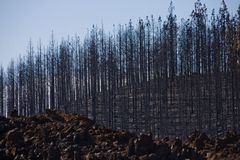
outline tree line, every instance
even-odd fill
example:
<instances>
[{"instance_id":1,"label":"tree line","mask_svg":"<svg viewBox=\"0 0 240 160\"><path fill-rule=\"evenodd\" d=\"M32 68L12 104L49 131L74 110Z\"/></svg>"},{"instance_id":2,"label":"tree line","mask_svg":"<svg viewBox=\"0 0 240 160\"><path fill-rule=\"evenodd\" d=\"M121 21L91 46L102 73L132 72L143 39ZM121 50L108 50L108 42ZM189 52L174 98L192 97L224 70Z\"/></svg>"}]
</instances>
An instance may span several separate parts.
<instances>
[{"instance_id":1,"label":"tree line","mask_svg":"<svg viewBox=\"0 0 240 160\"><path fill-rule=\"evenodd\" d=\"M163 21L160 17L156 19L152 16L144 19L139 19L136 25L130 20L128 24L115 26L112 33L106 34L103 27L93 25L91 30L82 41L78 36L63 40L58 44L52 35L49 45L45 47L39 42L36 50L30 41L26 56L21 57L16 61L11 61L7 69L0 67L0 114L8 117L13 110L17 110L19 115L24 115L28 116L43 113L47 108L77 113L90 117L110 128L117 129L124 129L139 132L151 131L158 136L185 136L195 129L203 130L213 135L220 135L229 128L240 130L240 23L240 5L235 15L230 15L224 1L221 2L221 7L217 13L214 9L209 17L206 6L197 0L189 19L178 22L171 2L167 19Z\"/></svg>"}]
</instances>

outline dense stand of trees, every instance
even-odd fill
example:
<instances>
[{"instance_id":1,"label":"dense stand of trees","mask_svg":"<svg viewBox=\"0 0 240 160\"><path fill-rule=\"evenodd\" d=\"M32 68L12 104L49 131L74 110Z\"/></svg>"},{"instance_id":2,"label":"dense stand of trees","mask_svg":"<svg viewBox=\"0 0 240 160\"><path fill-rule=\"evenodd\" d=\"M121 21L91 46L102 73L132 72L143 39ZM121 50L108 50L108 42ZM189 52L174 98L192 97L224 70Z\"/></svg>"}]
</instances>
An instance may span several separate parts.
<instances>
[{"instance_id":1,"label":"dense stand of trees","mask_svg":"<svg viewBox=\"0 0 240 160\"><path fill-rule=\"evenodd\" d=\"M145 19L139 19L138 25L134 26L131 20L127 25L114 26L113 34L105 34L104 29L94 26L82 42L78 36L64 40L58 45L55 41L53 35L49 45L45 48L39 43L36 51L30 41L27 54L16 62L12 61L6 71L0 68L0 115L8 116L12 110L17 110L20 115L32 115L43 112L48 108L77 113L90 117L110 128L144 132L150 131L159 136L170 135L184 136L195 129L205 130L210 134L220 135L228 128L240 129L240 17L240 6L236 15L230 16L224 0L218 13L213 10L211 16L207 16L207 8L198 0L190 18L177 24L177 20L172 2L169 8L169 13L166 20L162 21L161 16L157 20L152 16Z\"/></svg>"}]
</instances>

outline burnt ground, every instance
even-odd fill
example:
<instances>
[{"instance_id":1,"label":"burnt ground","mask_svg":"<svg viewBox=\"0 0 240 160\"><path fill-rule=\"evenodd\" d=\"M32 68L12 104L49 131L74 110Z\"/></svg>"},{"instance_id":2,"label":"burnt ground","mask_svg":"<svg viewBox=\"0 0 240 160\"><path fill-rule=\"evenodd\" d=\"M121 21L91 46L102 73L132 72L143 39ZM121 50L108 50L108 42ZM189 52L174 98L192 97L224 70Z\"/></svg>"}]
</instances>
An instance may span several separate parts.
<instances>
[{"instance_id":1,"label":"burnt ground","mask_svg":"<svg viewBox=\"0 0 240 160\"><path fill-rule=\"evenodd\" d=\"M47 110L45 114L28 117L23 117L12 114L11 118L0 117L0 160L20 160L31 159L36 160L45 159L49 160L68 159L79 160L83 159L88 160L142 160L188 160L202 160L206 159L211 160L217 160L224 159L235 160L240 159L240 135L234 131L230 131L226 133L225 137L221 138L210 138L204 133L196 131L183 141L179 139L171 139L167 138L159 139L153 139L151 134L142 134L138 135L124 131L114 131L97 124L92 120L86 118L76 114L67 114L62 112Z\"/></svg>"}]
</instances>

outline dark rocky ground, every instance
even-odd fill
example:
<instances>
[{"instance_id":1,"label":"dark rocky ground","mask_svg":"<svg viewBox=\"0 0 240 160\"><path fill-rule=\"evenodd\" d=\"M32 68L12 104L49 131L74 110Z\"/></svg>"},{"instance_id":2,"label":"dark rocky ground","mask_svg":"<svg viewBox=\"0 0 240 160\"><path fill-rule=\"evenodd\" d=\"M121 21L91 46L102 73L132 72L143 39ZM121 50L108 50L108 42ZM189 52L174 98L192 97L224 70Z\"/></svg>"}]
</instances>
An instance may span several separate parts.
<instances>
[{"instance_id":1,"label":"dark rocky ground","mask_svg":"<svg viewBox=\"0 0 240 160\"><path fill-rule=\"evenodd\" d=\"M198 160L207 159L211 160L228 159L235 160L240 159L240 135L233 131L226 133L225 137L221 139L210 138L205 134L196 131L184 141L177 139L172 139L166 138L153 140L151 134L145 134L137 135L124 131L115 131L107 129L102 126L98 125L93 121L75 114L67 114L50 110L47 110L45 114L29 117L19 117L15 114L9 119L0 116L0 160L20 160L31 159L35 160L42 159L54 160L63 159L71 159L78 160L82 159L91 160L107 160L105 159L114 160L173 160L177 159L182 160Z\"/></svg>"}]
</instances>

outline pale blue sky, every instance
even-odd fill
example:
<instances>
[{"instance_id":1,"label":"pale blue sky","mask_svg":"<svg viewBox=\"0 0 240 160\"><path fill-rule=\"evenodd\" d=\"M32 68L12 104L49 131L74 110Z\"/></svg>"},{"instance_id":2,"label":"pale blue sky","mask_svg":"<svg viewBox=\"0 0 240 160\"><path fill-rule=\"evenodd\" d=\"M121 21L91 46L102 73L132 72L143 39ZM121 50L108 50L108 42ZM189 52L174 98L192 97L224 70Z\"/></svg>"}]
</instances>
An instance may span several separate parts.
<instances>
[{"instance_id":1,"label":"pale blue sky","mask_svg":"<svg viewBox=\"0 0 240 160\"><path fill-rule=\"evenodd\" d=\"M0 0L0 64L6 67L12 58L16 60L20 54L22 55L26 54L26 51L29 40L31 38L35 47L40 38L44 45L47 45L50 39L52 30L53 29L56 40L60 41L62 37L67 38L68 35L73 36L78 33L82 39L83 38L88 28L91 28L92 24L96 24L100 26L103 21L105 31L112 31L112 24L123 24L128 23L129 19L132 19L135 24L139 17L144 18L153 14L156 19L160 15L164 20L168 12L168 8L171 0ZM182 18L188 18L194 6L195 0L173 0L174 7L179 21ZM222 0L202 0L202 3L206 4L209 11L215 8L218 10ZM240 2L239 0L225 0L226 3L231 14L235 14Z\"/></svg>"}]
</instances>

